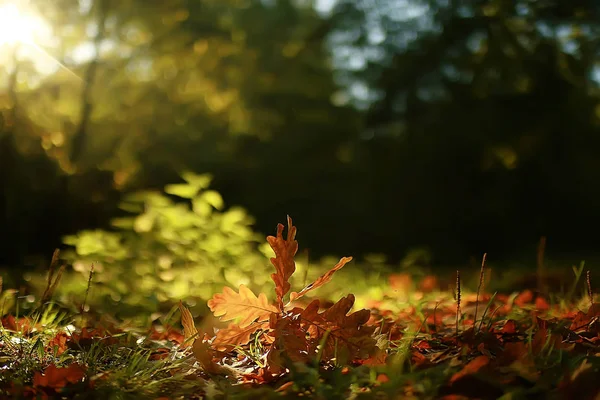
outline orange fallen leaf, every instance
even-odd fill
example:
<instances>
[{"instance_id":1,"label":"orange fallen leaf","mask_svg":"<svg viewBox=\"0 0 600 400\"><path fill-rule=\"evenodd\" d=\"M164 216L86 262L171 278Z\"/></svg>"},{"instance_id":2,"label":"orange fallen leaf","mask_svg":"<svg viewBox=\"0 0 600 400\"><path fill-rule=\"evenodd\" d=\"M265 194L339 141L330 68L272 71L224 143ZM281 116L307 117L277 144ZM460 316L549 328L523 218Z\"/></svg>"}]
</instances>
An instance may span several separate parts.
<instances>
[{"instance_id":1,"label":"orange fallen leaf","mask_svg":"<svg viewBox=\"0 0 600 400\"><path fill-rule=\"evenodd\" d=\"M48 349L53 352L56 351L56 355L62 355L67 349L67 341L70 337L64 332L60 332L51 339L48 343Z\"/></svg>"},{"instance_id":2,"label":"orange fallen leaf","mask_svg":"<svg viewBox=\"0 0 600 400\"><path fill-rule=\"evenodd\" d=\"M265 321L269 319L269 315L274 312L278 312L277 308L269 303L268 299L264 293L260 293L258 297L248 288L244 285L240 285L238 293L228 287L224 288L222 293L215 294L208 302L208 306L216 317L220 317L221 321L230 321L235 319L239 320L238 324L240 328L244 328L256 321Z\"/></svg>"},{"instance_id":3,"label":"orange fallen leaf","mask_svg":"<svg viewBox=\"0 0 600 400\"><path fill-rule=\"evenodd\" d=\"M59 368L52 364L45 369L43 373L35 372L33 379L33 386L60 389L70 383L76 383L82 380L85 375L85 371L82 366L76 364L72 364L64 368Z\"/></svg>"},{"instance_id":4,"label":"orange fallen leaf","mask_svg":"<svg viewBox=\"0 0 600 400\"><path fill-rule=\"evenodd\" d=\"M192 349L194 355L196 359L203 367L206 372L214 374L220 374L224 373L225 369L213 361L213 357L214 353L209 344L200 339L196 339L193 344Z\"/></svg>"},{"instance_id":5,"label":"orange fallen leaf","mask_svg":"<svg viewBox=\"0 0 600 400\"><path fill-rule=\"evenodd\" d=\"M507 334L512 334L516 333L516 330L517 326L515 321L511 319L508 319L500 331L501 332Z\"/></svg>"},{"instance_id":6,"label":"orange fallen leaf","mask_svg":"<svg viewBox=\"0 0 600 400\"><path fill-rule=\"evenodd\" d=\"M220 329L217 333L215 338L212 343L212 345L216 350L223 351L227 351L232 349L236 346L245 344L249 342L252 335L259 330L268 328L268 322L264 322L262 323L257 323L244 327L232 323L226 328Z\"/></svg>"},{"instance_id":7,"label":"orange fallen leaf","mask_svg":"<svg viewBox=\"0 0 600 400\"><path fill-rule=\"evenodd\" d=\"M489 364L490 360L488 356L482 355L472 360L464 366L462 370L454 374L450 379L450 383L454 383L465 376L477 373L482 368Z\"/></svg>"}]
</instances>

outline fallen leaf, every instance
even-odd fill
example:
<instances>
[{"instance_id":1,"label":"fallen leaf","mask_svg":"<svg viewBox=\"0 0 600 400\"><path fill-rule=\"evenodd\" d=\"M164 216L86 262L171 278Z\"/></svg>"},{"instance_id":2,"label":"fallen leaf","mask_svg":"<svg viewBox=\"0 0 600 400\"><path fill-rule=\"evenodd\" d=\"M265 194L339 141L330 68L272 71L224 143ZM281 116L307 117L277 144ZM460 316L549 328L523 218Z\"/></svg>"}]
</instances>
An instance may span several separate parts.
<instances>
[{"instance_id":1,"label":"fallen leaf","mask_svg":"<svg viewBox=\"0 0 600 400\"><path fill-rule=\"evenodd\" d=\"M225 369L213 361L214 352L213 351L208 343L200 339L196 339L193 344L192 349L194 355L196 359L203 367L206 372L214 374L220 374L224 373Z\"/></svg>"},{"instance_id":2,"label":"fallen leaf","mask_svg":"<svg viewBox=\"0 0 600 400\"><path fill-rule=\"evenodd\" d=\"M508 334L515 334L517 326L515 321L511 319L508 319L500 331L501 333Z\"/></svg>"},{"instance_id":3,"label":"fallen leaf","mask_svg":"<svg viewBox=\"0 0 600 400\"><path fill-rule=\"evenodd\" d=\"M155 326L153 325L150 330L148 338L152 340L166 340L181 344L185 341L185 336L179 330L172 327L168 325L164 326Z\"/></svg>"},{"instance_id":4,"label":"fallen leaf","mask_svg":"<svg viewBox=\"0 0 600 400\"><path fill-rule=\"evenodd\" d=\"M354 304L355 299L354 295L350 294L341 299L325 311L319 314L319 300L314 300L304 309L294 309L291 313L299 313L303 327L313 342L317 344L327 335L327 339L323 351L323 359L330 359L335 357L338 361L368 358L376 351L376 342L372 337L375 327L366 326L370 316L370 311L365 309L347 315Z\"/></svg>"},{"instance_id":5,"label":"fallen leaf","mask_svg":"<svg viewBox=\"0 0 600 400\"><path fill-rule=\"evenodd\" d=\"M484 367L489 364L490 360L488 356L482 355L475 358L465 365L462 370L454 374L450 379L450 383L453 383L464 377L468 375L474 374L480 371Z\"/></svg>"},{"instance_id":6,"label":"fallen leaf","mask_svg":"<svg viewBox=\"0 0 600 400\"><path fill-rule=\"evenodd\" d=\"M236 324L231 324L226 328L220 329L217 333L215 338L212 343L213 348L220 351L228 351L239 345L245 344L249 342L252 334L259 330L268 328L268 322L264 322L262 323L256 323L246 327L242 327Z\"/></svg>"},{"instance_id":7,"label":"fallen leaf","mask_svg":"<svg viewBox=\"0 0 600 400\"><path fill-rule=\"evenodd\" d=\"M527 304L531 303L534 299L534 295L532 291L530 290L524 290L524 291L517 295L514 300L514 305L521 307L525 306Z\"/></svg>"},{"instance_id":8,"label":"fallen leaf","mask_svg":"<svg viewBox=\"0 0 600 400\"><path fill-rule=\"evenodd\" d=\"M258 297L248 288L244 285L240 285L239 289L239 293L228 287L224 288L223 293L217 293L208 301L208 305L215 317L220 317L221 321L230 321L235 319L239 319L238 324L240 328L244 328L256 321L265 321L269 319L269 315L274 312L278 312L278 309L269 303L264 293L260 293Z\"/></svg>"},{"instance_id":9,"label":"fallen leaf","mask_svg":"<svg viewBox=\"0 0 600 400\"><path fill-rule=\"evenodd\" d=\"M181 315L181 322L183 326L184 330L184 342L183 346L186 347L190 345L189 339L195 336L198 332L195 326L192 314L186 306L185 307L181 301L179 303L179 308Z\"/></svg>"},{"instance_id":10,"label":"fallen leaf","mask_svg":"<svg viewBox=\"0 0 600 400\"><path fill-rule=\"evenodd\" d=\"M62 355L67 349L67 343L69 336L65 332L61 332L56 335L48 342L48 346L49 350L53 352L56 351L56 356Z\"/></svg>"},{"instance_id":11,"label":"fallen leaf","mask_svg":"<svg viewBox=\"0 0 600 400\"><path fill-rule=\"evenodd\" d=\"M82 366L76 364L72 364L64 368L59 368L52 364L45 369L43 373L35 372L33 379L33 386L46 387L55 389L59 389L70 383L76 383L82 380L85 375L85 371Z\"/></svg>"}]
</instances>

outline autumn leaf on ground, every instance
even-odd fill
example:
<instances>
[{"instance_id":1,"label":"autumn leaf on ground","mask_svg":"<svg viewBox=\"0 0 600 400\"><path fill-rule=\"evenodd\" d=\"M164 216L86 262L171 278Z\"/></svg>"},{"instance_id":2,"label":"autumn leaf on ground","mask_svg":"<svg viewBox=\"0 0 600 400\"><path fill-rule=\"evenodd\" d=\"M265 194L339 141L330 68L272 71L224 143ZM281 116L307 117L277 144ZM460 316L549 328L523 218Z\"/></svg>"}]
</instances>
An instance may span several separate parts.
<instances>
[{"instance_id":1,"label":"autumn leaf on ground","mask_svg":"<svg viewBox=\"0 0 600 400\"><path fill-rule=\"evenodd\" d=\"M245 328L255 321L268 321L270 313L279 312L277 308L269 303L264 293L260 293L258 297L248 288L244 285L240 285L239 289L239 293L228 287L223 288L223 293L217 293L207 302L210 309L216 317L220 317L221 321L229 321L239 319L238 324L240 328Z\"/></svg>"},{"instance_id":2,"label":"autumn leaf on ground","mask_svg":"<svg viewBox=\"0 0 600 400\"><path fill-rule=\"evenodd\" d=\"M482 355L472 360L464 366L462 370L454 374L450 379L450 383L453 383L464 377L468 375L474 374L480 371L484 367L489 364L490 360L488 356Z\"/></svg>"},{"instance_id":3,"label":"autumn leaf on ground","mask_svg":"<svg viewBox=\"0 0 600 400\"><path fill-rule=\"evenodd\" d=\"M347 315L354 304L355 299L354 295L350 294L341 299L326 311L319 313L320 301L315 299L305 309L295 308L285 315L289 318L299 318L303 330L309 339L308 354L313 353L317 347L326 338L322 353L322 360L329 360L335 358L340 362L356 359L366 359L376 351L376 342L372 337L375 327L366 326L370 316L370 311L365 309ZM294 331L287 334L295 335Z\"/></svg>"},{"instance_id":4,"label":"autumn leaf on ground","mask_svg":"<svg viewBox=\"0 0 600 400\"><path fill-rule=\"evenodd\" d=\"M183 347L186 347L190 345L189 339L193 337L198 333L194 323L193 317L191 313L187 307L186 308L180 300L179 305L179 309L181 313L181 322L184 329L184 340Z\"/></svg>"},{"instance_id":5,"label":"autumn leaf on ground","mask_svg":"<svg viewBox=\"0 0 600 400\"><path fill-rule=\"evenodd\" d=\"M216 363L213 359L214 354L214 350L210 347L209 343L200 339L196 339L193 344L192 349L195 358L202 366L206 372L213 374L222 374L224 375L231 371Z\"/></svg>"},{"instance_id":6,"label":"autumn leaf on ground","mask_svg":"<svg viewBox=\"0 0 600 400\"><path fill-rule=\"evenodd\" d=\"M244 327L232 323L226 328L220 329L217 333L215 338L212 343L214 348L219 351L227 351L232 349L236 346L245 344L249 342L252 335L253 334L261 329L268 329L268 322L263 322L261 323L257 323Z\"/></svg>"},{"instance_id":7,"label":"autumn leaf on ground","mask_svg":"<svg viewBox=\"0 0 600 400\"><path fill-rule=\"evenodd\" d=\"M330 270L321 276L316 280L304 288L299 292L292 292L290 295L290 303L301 297L310 291L322 286L330 281L334 273L342 268L349 262L352 260L352 257L342 257L338 263Z\"/></svg>"},{"instance_id":8,"label":"autumn leaf on ground","mask_svg":"<svg viewBox=\"0 0 600 400\"><path fill-rule=\"evenodd\" d=\"M301 324L301 320L298 314L294 315L288 314L283 317L277 314L272 314L270 322L271 333L270 334L273 338L273 344L268 353L267 358L269 367L272 373L278 373L284 370L284 357L289 359L294 362L308 362L316 353L316 346L312 345ZM285 352L285 356L281 355Z\"/></svg>"},{"instance_id":9,"label":"autumn leaf on ground","mask_svg":"<svg viewBox=\"0 0 600 400\"><path fill-rule=\"evenodd\" d=\"M46 387L55 389L59 389L70 383L76 383L82 380L85 374L83 367L77 364L72 364L64 368L59 368L52 364L46 368L43 374L36 372L33 378L33 386Z\"/></svg>"},{"instance_id":10,"label":"autumn leaf on ground","mask_svg":"<svg viewBox=\"0 0 600 400\"><path fill-rule=\"evenodd\" d=\"M271 276L275 284L275 290L277 298L277 304L280 311L283 311L284 306L283 299L284 295L289 291L291 286L289 280L295 271L295 264L294 257L298 249L298 243L295 239L296 231L296 227L292 225L292 220L288 215L287 219L288 225L287 239L283 239L283 233L284 227L281 223L277 225L277 237L268 236L267 241L275 253L275 257L269 259L277 271Z\"/></svg>"},{"instance_id":11,"label":"autumn leaf on ground","mask_svg":"<svg viewBox=\"0 0 600 400\"><path fill-rule=\"evenodd\" d=\"M67 343L70 337L66 333L60 332L53 337L48 343L47 348L52 352L56 351L56 355L58 356L64 353L67 349Z\"/></svg>"}]
</instances>

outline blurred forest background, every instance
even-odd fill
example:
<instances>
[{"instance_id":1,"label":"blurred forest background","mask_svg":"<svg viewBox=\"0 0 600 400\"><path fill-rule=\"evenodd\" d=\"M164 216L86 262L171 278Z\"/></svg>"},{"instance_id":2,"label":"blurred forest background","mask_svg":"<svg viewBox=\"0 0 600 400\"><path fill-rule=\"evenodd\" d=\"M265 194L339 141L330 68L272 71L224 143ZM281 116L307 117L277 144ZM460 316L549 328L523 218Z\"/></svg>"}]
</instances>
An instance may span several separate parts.
<instances>
[{"instance_id":1,"label":"blurred forest background","mask_svg":"<svg viewBox=\"0 0 600 400\"><path fill-rule=\"evenodd\" d=\"M411 249L427 247L440 263L462 263L487 251L496 259L534 258L537 243L543 235L554 253L582 256L598 251L600 216L600 2L593 0L491 0L487 1L433 0L14 0L0 5L0 266L35 265L48 259L55 247L64 247L63 237L88 229L111 229L111 219L127 214L119 205L127 194L181 182L184 171L212 174L211 189L221 194L227 207L239 204L254 218L254 231L273 235L276 224L290 214L299 228L300 248L309 249L311 258L329 254L362 256L380 252L396 263ZM220 198L213 193L208 201L218 209Z\"/></svg>"}]
</instances>

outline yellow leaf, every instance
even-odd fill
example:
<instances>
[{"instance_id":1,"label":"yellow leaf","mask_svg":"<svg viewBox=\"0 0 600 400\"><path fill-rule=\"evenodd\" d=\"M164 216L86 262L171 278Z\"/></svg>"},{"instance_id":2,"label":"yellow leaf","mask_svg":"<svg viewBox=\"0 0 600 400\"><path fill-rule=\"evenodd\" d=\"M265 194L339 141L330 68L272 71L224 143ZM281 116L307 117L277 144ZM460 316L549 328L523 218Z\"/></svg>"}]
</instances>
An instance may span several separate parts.
<instances>
[{"instance_id":1,"label":"yellow leaf","mask_svg":"<svg viewBox=\"0 0 600 400\"><path fill-rule=\"evenodd\" d=\"M183 326L184 330L184 339L185 337L184 348L190 345L189 339L197 334L197 330L194 323L192 314L186 306L185 307L181 301L179 303L179 309L181 313L181 322Z\"/></svg>"}]
</instances>

